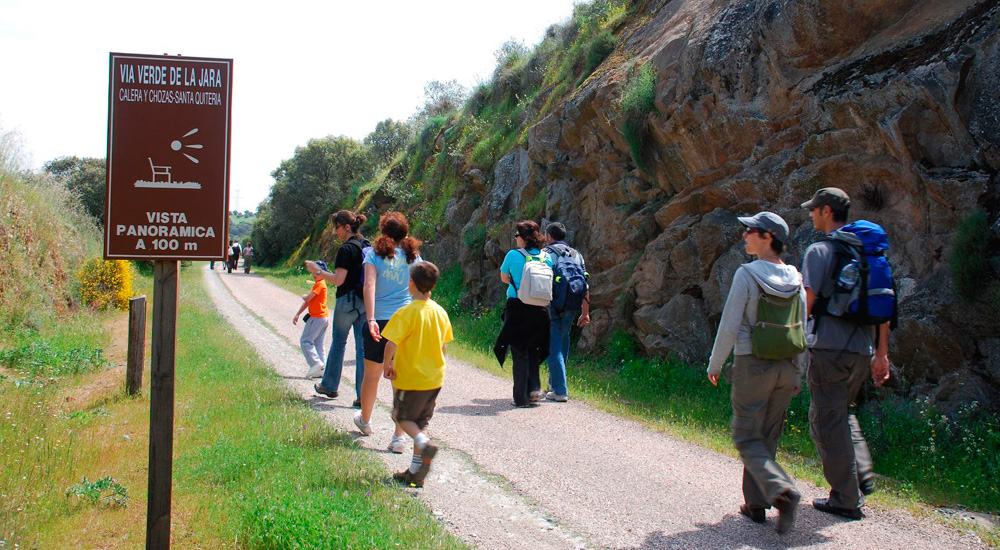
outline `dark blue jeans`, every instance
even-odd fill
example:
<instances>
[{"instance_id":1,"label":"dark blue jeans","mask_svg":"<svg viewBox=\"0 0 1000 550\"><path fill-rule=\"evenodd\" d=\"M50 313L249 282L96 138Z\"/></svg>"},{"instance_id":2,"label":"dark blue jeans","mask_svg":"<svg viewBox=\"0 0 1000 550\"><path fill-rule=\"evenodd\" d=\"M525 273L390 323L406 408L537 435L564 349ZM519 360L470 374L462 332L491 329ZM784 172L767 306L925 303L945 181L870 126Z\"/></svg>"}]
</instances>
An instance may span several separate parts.
<instances>
[{"instance_id":1,"label":"dark blue jeans","mask_svg":"<svg viewBox=\"0 0 1000 550\"><path fill-rule=\"evenodd\" d=\"M341 379L344 357L348 335L352 328L354 333L356 362L355 368L356 376L355 381L357 398L360 399L360 389L364 375L363 352L363 332L365 328L365 306L363 300L352 292L336 299L333 317L333 337L321 384L325 389L338 392Z\"/></svg>"}]
</instances>

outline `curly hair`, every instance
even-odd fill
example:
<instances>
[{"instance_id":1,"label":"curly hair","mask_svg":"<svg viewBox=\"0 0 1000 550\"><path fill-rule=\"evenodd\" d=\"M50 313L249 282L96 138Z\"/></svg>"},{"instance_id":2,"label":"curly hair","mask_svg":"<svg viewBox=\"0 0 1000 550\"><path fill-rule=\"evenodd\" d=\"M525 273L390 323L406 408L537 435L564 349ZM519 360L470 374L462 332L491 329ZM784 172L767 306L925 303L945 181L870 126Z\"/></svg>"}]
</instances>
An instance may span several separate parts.
<instances>
[{"instance_id":1,"label":"curly hair","mask_svg":"<svg viewBox=\"0 0 1000 550\"><path fill-rule=\"evenodd\" d=\"M388 212L381 216L379 223L380 235L373 245L374 251L380 257L389 259L394 257L397 245L405 251L408 263L413 263L419 254L419 248L422 243L420 240L407 236L409 227L405 216L400 212Z\"/></svg>"},{"instance_id":2,"label":"curly hair","mask_svg":"<svg viewBox=\"0 0 1000 550\"><path fill-rule=\"evenodd\" d=\"M533 248L542 249L545 245L545 241L540 231L540 227L535 221L525 220L516 224L515 229L515 233L523 239L525 243L525 248L529 249Z\"/></svg>"},{"instance_id":3,"label":"curly hair","mask_svg":"<svg viewBox=\"0 0 1000 550\"><path fill-rule=\"evenodd\" d=\"M352 233L358 233L361 225L368 219L364 215L355 213L348 210L340 210L331 217L335 227L342 225L346 225L350 227Z\"/></svg>"}]
</instances>

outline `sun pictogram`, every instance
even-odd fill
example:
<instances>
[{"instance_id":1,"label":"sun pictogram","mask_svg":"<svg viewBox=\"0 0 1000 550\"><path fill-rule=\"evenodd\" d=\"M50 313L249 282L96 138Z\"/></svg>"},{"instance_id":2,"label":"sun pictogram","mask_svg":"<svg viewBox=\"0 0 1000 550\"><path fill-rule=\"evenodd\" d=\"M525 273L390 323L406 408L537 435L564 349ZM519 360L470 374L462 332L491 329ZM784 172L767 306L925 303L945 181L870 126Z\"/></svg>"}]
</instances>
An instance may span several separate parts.
<instances>
[{"instance_id":1,"label":"sun pictogram","mask_svg":"<svg viewBox=\"0 0 1000 550\"><path fill-rule=\"evenodd\" d=\"M204 147L200 144L185 144L180 140L174 140L171 144L171 148L175 151L181 151L182 148L195 149L201 150ZM196 128L183 135L181 139L183 139L196 134L199 130ZM194 163L199 163L198 159L184 152L181 153Z\"/></svg>"}]
</instances>

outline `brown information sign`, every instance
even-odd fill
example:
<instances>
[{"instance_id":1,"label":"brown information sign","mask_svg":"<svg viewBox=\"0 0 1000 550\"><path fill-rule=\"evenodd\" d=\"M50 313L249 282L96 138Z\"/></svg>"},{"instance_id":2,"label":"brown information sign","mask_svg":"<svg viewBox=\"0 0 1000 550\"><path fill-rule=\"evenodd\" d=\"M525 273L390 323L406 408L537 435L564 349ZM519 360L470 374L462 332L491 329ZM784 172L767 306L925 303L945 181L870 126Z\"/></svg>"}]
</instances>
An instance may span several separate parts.
<instances>
[{"instance_id":1,"label":"brown information sign","mask_svg":"<svg viewBox=\"0 0 1000 550\"><path fill-rule=\"evenodd\" d=\"M107 175L105 258L172 260L219 260L225 258L228 212L232 74L232 60L111 53L110 58L110 82Z\"/></svg>"}]
</instances>

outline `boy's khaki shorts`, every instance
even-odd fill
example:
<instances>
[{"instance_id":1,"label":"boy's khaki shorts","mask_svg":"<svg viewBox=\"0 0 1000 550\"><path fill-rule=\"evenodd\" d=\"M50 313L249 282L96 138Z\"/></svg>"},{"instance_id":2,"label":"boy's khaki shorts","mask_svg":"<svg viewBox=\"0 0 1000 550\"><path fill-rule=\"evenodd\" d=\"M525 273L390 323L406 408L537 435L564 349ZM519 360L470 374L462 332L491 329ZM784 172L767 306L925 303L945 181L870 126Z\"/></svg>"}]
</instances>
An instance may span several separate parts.
<instances>
[{"instance_id":1,"label":"boy's khaki shorts","mask_svg":"<svg viewBox=\"0 0 1000 550\"><path fill-rule=\"evenodd\" d=\"M392 419L397 422L410 421L416 423L421 430L425 429L433 415L437 397L441 388L430 390L404 390L394 389Z\"/></svg>"}]
</instances>

